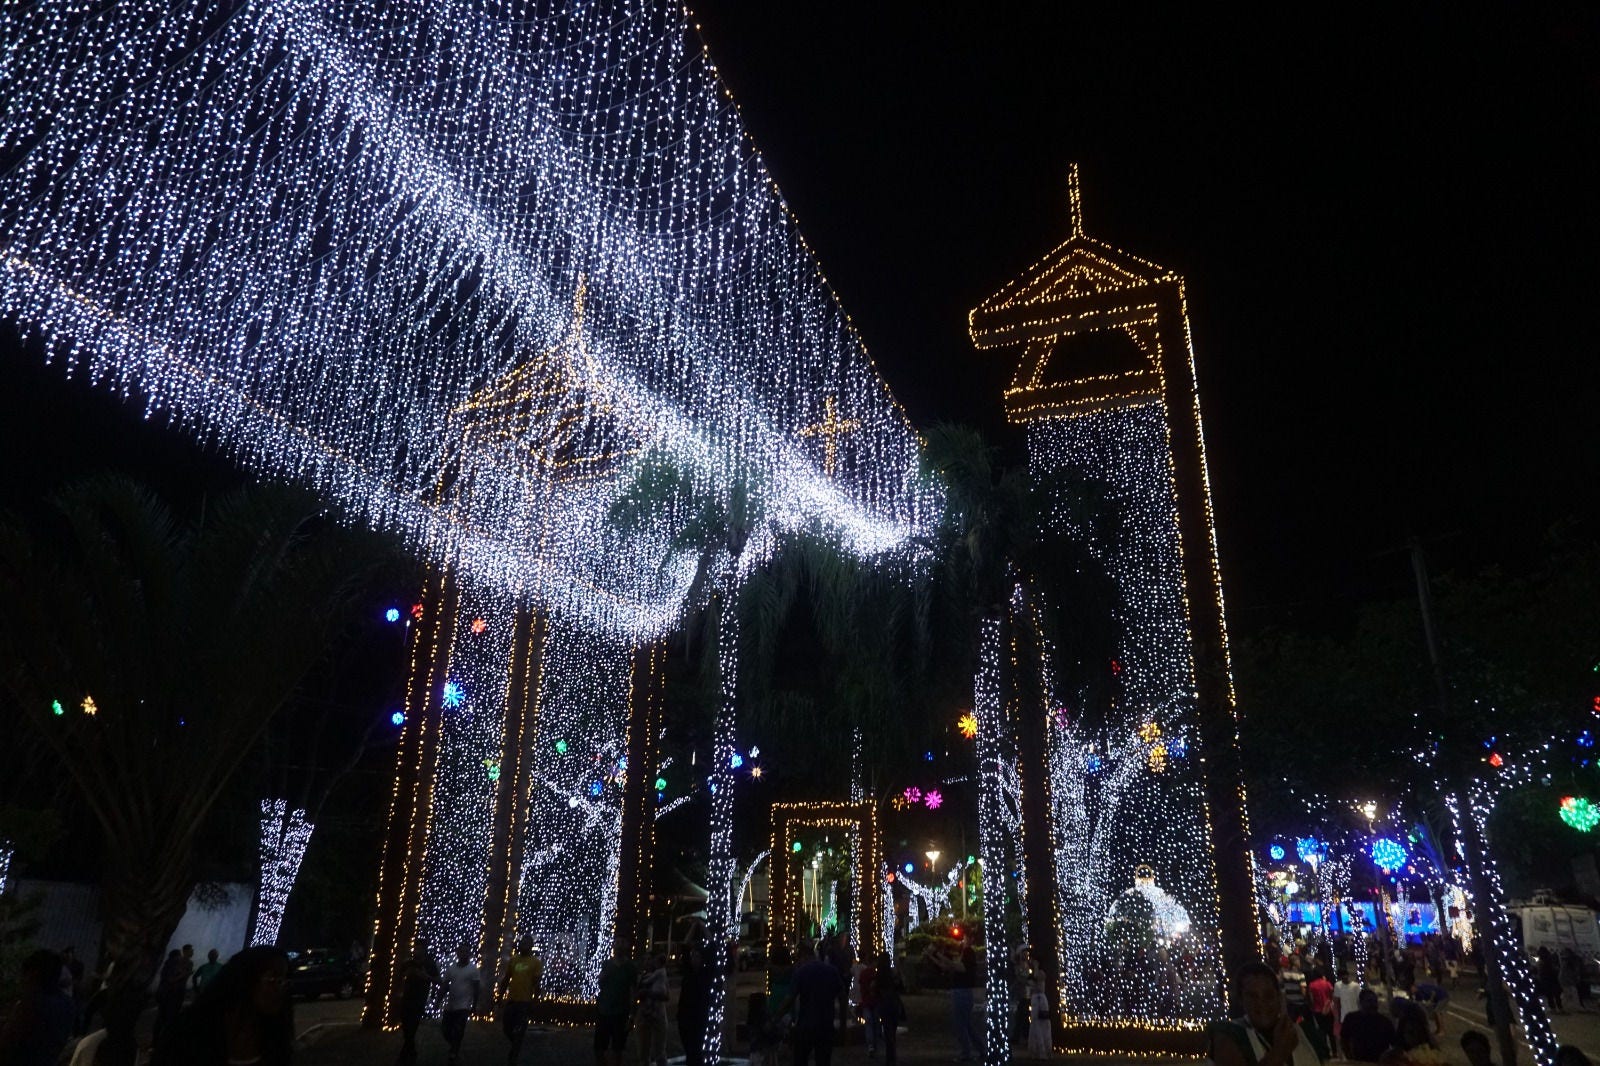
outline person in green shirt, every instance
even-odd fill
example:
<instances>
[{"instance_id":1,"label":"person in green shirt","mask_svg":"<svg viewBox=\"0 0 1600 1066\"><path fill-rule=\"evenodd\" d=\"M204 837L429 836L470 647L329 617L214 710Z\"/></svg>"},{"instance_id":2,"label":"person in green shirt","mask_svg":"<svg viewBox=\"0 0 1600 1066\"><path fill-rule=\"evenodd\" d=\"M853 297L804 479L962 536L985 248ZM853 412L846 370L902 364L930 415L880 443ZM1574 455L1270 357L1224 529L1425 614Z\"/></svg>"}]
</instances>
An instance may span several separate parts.
<instances>
[{"instance_id":1,"label":"person in green shirt","mask_svg":"<svg viewBox=\"0 0 1600 1066\"><path fill-rule=\"evenodd\" d=\"M634 991L638 976L637 968L631 958L631 943L620 938L614 941L612 957L603 964L598 978L597 1017L594 1045L597 1066L621 1066L634 1002Z\"/></svg>"},{"instance_id":2,"label":"person in green shirt","mask_svg":"<svg viewBox=\"0 0 1600 1066\"><path fill-rule=\"evenodd\" d=\"M206 986L221 970L223 965L219 963L219 951L213 947L208 953L208 961L195 969L192 978L192 984L197 993L204 990Z\"/></svg>"}]
</instances>

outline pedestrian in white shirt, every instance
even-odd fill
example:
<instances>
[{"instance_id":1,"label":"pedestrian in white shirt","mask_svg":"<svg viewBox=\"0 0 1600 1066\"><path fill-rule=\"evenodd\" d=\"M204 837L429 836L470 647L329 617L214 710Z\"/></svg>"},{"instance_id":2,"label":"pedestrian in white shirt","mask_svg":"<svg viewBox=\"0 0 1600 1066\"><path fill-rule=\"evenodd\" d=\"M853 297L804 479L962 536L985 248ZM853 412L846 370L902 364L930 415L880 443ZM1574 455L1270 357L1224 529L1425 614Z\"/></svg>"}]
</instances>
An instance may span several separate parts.
<instances>
[{"instance_id":1,"label":"pedestrian in white shirt","mask_svg":"<svg viewBox=\"0 0 1600 1066\"><path fill-rule=\"evenodd\" d=\"M456 963L448 968L445 973L446 999L442 1020L443 1033L450 1048L449 1063L456 1064L470 1014L476 1009L482 989L482 977L479 968L470 961L468 948L464 945L457 948Z\"/></svg>"}]
</instances>

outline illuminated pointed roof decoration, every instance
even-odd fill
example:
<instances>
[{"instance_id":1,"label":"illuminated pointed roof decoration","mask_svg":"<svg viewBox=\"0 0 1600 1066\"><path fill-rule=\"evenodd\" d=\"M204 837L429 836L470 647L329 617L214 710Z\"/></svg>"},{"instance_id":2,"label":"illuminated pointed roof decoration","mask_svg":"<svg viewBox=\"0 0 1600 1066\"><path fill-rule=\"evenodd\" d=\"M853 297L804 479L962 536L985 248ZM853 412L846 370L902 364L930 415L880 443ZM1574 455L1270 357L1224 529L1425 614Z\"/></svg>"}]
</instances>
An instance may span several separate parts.
<instances>
[{"instance_id":1,"label":"illuminated pointed roof decoration","mask_svg":"<svg viewBox=\"0 0 1600 1066\"><path fill-rule=\"evenodd\" d=\"M1181 280L1176 273L1084 233L1079 167L1072 163L1068 175L1069 237L969 313L969 331L976 348L985 349L1021 346L1024 352L1005 398L1009 417L1015 422L1054 415L1069 406L1154 395L1158 390L1154 304L1157 285ZM1075 360L1075 352L1061 350L1064 340L1108 330L1122 331L1132 340L1126 351L1103 353L1089 366Z\"/></svg>"}]
</instances>

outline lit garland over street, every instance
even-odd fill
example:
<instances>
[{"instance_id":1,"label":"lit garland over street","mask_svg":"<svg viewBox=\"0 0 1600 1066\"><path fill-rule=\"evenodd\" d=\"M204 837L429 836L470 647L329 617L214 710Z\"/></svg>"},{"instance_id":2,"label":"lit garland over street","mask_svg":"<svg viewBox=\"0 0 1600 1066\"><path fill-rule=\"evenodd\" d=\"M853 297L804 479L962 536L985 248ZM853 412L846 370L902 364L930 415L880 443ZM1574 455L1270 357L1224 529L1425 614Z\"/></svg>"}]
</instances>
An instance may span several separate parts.
<instances>
[{"instance_id":1,"label":"lit garland over street","mask_svg":"<svg viewBox=\"0 0 1600 1066\"><path fill-rule=\"evenodd\" d=\"M668 512L624 534L606 521L627 470L648 455L665 456L713 498L737 469L763 484L761 521L775 530L819 523L855 552L889 551L932 515L937 503L916 477L916 439L874 370L744 132L713 67L679 14L645 2L541 5L515 18L476 0L391 4L267 0L229 5L132 1L98 7L45 2L8 13L2 28L9 84L0 155L17 161L0 179L0 310L45 335L68 369L147 403L263 474L308 482L360 520L401 530L412 543L488 584L516 590L593 628L639 639L672 627L695 568L670 542L684 516ZM774 543L757 537L749 566Z\"/></svg>"}]
</instances>

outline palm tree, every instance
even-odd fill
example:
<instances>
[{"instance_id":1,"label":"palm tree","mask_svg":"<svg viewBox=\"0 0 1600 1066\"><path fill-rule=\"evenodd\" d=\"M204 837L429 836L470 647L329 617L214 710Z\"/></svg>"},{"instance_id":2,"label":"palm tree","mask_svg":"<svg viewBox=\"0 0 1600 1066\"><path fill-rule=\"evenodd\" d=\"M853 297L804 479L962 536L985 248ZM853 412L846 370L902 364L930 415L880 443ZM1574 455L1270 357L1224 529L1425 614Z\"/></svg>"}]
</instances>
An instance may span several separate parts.
<instances>
[{"instance_id":1,"label":"palm tree","mask_svg":"<svg viewBox=\"0 0 1600 1066\"><path fill-rule=\"evenodd\" d=\"M71 486L53 497L47 520L31 523L14 514L0 523L0 682L24 723L44 739L102 830L104 958L111 965L111 995L142 998L193 889L194 842L213 804L269 722L345 621L353 595L387 551L375 549L370 535L318 519L315 505L305 495L272 486L241 490L212 503L195 523L185 523L148 490L123 478L103 477Z\"/></svg>"}]
</instances>

